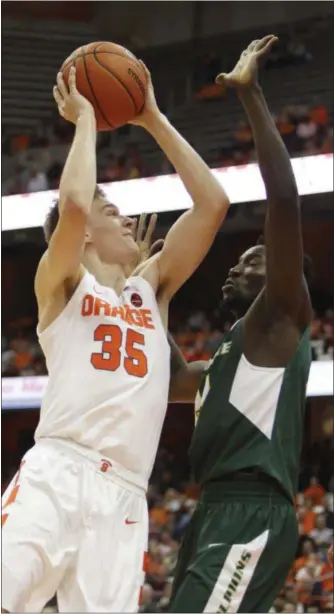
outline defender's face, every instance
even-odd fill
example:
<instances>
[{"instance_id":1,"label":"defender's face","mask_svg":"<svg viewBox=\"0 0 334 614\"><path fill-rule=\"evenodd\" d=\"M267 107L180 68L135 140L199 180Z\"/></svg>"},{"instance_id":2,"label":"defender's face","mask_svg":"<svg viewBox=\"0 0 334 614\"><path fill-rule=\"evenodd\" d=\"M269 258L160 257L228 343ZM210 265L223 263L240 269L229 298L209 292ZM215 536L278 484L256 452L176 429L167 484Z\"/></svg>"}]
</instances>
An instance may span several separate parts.
<instances>
[{"instance_id":1,"label":"defender's face","mask_svg":"<svg viewBox=\"0 0 334 614\"><path fill-rule=\"evenodd\" d=\"M237 309L248 308L258 295L264 286L265 280L266 263L265 258L265 247L261 245L252 247L242 254L237 265L230 270L228 276L222 288L224 305L232 310Z\"/></svg>"},{"instance_id":2,"label":"defender's face","mask_svg":"<svg viewBox=\"0 0 334 614\"><path fill-rule=\"evenodd\" d=\"M102 194L97 194L94 199L91 212L89 217L87 231L87 243L91 243L94 247L101 261L107 264L112 264L127 265L133 262L136 258L138 254L138 248L134 240L132 231L133 225L133 221L127 217L121 216L118 208L114 205L109 203Z\"/></svg>"}]
</instances>

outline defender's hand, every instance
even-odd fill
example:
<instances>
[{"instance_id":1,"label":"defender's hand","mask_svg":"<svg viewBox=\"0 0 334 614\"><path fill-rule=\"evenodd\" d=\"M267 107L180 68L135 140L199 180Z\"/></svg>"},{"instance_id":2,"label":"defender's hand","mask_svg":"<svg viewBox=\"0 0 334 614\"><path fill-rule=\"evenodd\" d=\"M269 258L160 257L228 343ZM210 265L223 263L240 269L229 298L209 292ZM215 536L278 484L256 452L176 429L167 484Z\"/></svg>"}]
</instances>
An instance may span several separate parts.
<instances>
[{"instance_id":1,"label":"defender's hand","mask_svg":"<svg viewBox=\"0 0 334 614\"><path fill-rule=\"evenodd\" d=\"M76 87L76 71L75 67L71 67L69 75L69 85L67 87L64 81L62 73L57 73L57 85L53 89L53 95L58 106L59 114L65 119L75 124L77 121L80 115L88 112L94 114L94 110L90 102L79 93Z\"/></svg>"},{"instance_id":2,"label":"defender's hand","mask_svg":"<svg viewBox=\"0 0 334 614\"><path fill-rule=\"evenodd\" d=\"M158 240L151 244L153 233L156 225L157 215L153 214L150 219L147 229L145 233L146 221L146 214L142 214L139 219L139 223L137 225L137 219L133 219L133 225L132 229L134 238L139 248L137 257L133 263L126 268L126 278L130 277L138 266L160 251L164 243L163 239Z\"/></svg>"},{"instance_id":3,"label":"defender's hand","mask_svg":"<svg viewBox=\"0 0 334 614\"><path fill-rule=\"evenodd\" d=\"M156 214L151 215L149 223L145 233L147 214L142 214L139 219L139 222L137 226L137 220L134 220L134 225L133 229L134 235L135 240L139 248L139 260L138 264L140 264L148 259L161 250L164 243L163 239L159 239L152 244L152 236L154 232L156 226L157 218Z\"/></svg>"},{"instance_id":4,"label":"defender's hand","mask_svg":"<svg viewBox=\"0 0 334 614\"><path fill-rule=\"evenodd\" d=\"M139 61L145 73L147 86L146 97L144 106L140 114L139 114L132 120L128 123L135 125L138 125L146 128L154 117L160 113L155 97L154 90L151 78L150 72L142 61Z\"/></svg>"},{"instance_id":5,"label":"defender's hand","mask_svg":"<svg viewBox=\"0 0 334 614\"><path fill-rule=\"evenodd\" d=\"M268 35L262 39L251 42L247 49L243 51L234 69L229 73L221 73L216 78L216 82L225 86L238 89L246 89L251 87L257 85L259 60L269 53L278 38L273 35Z\"/></svg>"}]
</instances>

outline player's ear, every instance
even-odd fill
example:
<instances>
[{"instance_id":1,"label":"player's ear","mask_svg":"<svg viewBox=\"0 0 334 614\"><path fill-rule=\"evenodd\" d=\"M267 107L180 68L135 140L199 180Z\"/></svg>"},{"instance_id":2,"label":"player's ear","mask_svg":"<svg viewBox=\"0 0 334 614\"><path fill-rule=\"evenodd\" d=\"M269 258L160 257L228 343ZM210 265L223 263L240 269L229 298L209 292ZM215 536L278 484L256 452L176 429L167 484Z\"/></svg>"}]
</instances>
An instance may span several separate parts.
<instances>
[{"instance_id":1,"label":"player's ear","mask_svg":"<svg viewBox=\"0 0 334 614\"><path fill-rule=\"evenodd\" d=\"M88 244L92 242L92 239L91 234L89 230L90 229L87 229L85 235L85 244Z\"/></svg>"}]
</instances>

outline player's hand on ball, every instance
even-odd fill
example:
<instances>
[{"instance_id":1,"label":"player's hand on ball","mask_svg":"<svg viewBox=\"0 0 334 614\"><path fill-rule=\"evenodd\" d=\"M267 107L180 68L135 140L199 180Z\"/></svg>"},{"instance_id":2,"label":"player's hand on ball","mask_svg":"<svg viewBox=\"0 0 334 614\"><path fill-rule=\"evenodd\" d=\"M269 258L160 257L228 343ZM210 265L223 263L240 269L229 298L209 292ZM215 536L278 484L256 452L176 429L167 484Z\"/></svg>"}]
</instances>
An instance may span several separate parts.
<instances>
[{"instance_id":1,"label":"player's hand on ball","mask_svg":"<svg viewBox=\"0 0 334 614\"><path fill-rule=\"evenodd\" d=\"M80 115L89 112L94 115L94 111L90 102L79 93L76 87L76 72L75 67L71 67L69 75L69 85L67 86L64 81L62 73L57 73L57 84L53 89L53 95L58 106L59 114L65 119L75 124L77 121Z\"/></svg>"},{"instance_id":2,"label":"player's hand on ball","mask_svg":"<svg viewBox=\"0 0 334 614\"><path fill-rule=\"evenodd\" d=\"M278 39L275 35L269 35L259 40L253 40L250 44L242 53L239 60L233 70L229 73L221 73L216 78L216 83L224 85L228 87L239 89L247 89L257 84L258 74L258 68L259 60L268 54Z\"/></svg>"},{"instance_id":3,"label":"player's hand on ball","mask_svg":"<svg viewBox=\"0 0 334 614\"><path fill-rule=\"evenodd\" d=\"M150 120L155 116L160 113L155 97L154 90L151 78L150 72L142 61L139 61L144 71L146 77L147 87L145 102L144 106L141 112L133 119L128 123L141 126L145 128L149 126Z\"/></svg>"},{"instance_id":4,"label":"player's hand on ball","mask_svg":"<svg viewBox=\"0 0 334 614\"><path fill-rule=\"evenodd\" d=\"M164 239L159 239L152 244L152 236L156 227L157 217L156 213L151 216L145 233L147 214L142 214L139 219L139 224L135 219L133 230L135 240L139 248L139 264L145 261L160 251L164 243Z\"/></svg>"}]
</instances>

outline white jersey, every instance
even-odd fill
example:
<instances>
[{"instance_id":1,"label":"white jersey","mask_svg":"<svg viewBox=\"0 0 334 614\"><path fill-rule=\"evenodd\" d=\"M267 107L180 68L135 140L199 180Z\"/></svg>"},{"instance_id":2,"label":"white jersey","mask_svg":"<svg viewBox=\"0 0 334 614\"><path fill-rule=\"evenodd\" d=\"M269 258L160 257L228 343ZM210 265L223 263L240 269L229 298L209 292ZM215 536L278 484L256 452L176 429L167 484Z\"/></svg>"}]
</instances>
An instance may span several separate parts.
<instances>
[{"instance_id":1,"label":"white jersey","mask_svg":"<svg viewBox=\"0 0 334 614\"><path fill-rule=\"evenodd\" d=\"M48 328L39 334L40 343L45 355L49 376L48 386L42 403L40 420L35 436L37 440L44 437L65 439L94 450L110 459L123 468L137 475L140 482L146 486L152 470L167 407L170 370L170 350L153 289L145 279L138 277L129 278L120 297L110 288L101 286L91 274L86 272L70 300L62 312Z\"/></svg>"}]
</instances>

